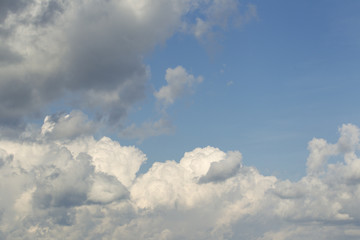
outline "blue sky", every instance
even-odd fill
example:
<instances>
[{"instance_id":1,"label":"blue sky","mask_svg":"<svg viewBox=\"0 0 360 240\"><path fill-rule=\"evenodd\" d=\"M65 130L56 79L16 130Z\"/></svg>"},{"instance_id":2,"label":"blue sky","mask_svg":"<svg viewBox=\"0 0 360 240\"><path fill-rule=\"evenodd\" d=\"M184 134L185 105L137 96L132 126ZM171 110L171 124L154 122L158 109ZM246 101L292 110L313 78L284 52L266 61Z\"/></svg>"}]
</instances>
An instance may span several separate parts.
<instances>
[{"instance_id":1,"label":"blue sky","mask_svg":"<svg viewBox=\"0 0 360 240\"><path fill-rule=\"evenodd\" d=\"M357 108L359 100L360 22L360 1L329 1L151 0L6 0L0 3L0 239L81 239L172 240L181 239L214 240L222 239L277 240L339 240L360 238L360 113Z\"/></svg>"},{"instance_id":2,"label":"blue sky","mask_svg":"<svg viewBox=\"0 0 360 240\"><path fill-rule=\"evenodd\" d=\"M140 145L151 161L161 161L180 158L184 152L199 146L211 145L227 150L240 150L244 155L244 161L259 168L264 174L274 174L282 178L298 179L305 174L305 163L308 153L307 144L314 136L336 141L338 128L344 123L359 124L360 117L355 107L358 97L359 34L357 30L360 19L357 12L359 6L358 2L319 1L315 2L303 1L292 2L284 1L249 1L241 5L254 4L257 8L257 17L249 22L238 27L231 25L226 29L218 32L216 45L211 46L199 41L192 35L176 34L145 57L151 69L150 86L157 90L165 83L164 77L166 68L182 65L192 74L204 76L204 80L196 89L194 94L186 96L169 109L169 115L176 127L175 133L144 140ZM154 100L150 90L147 99L140 112L135 112L130 118L136 121L156 116L157 112L153 110Z\"/></svg>"}]
</instances>

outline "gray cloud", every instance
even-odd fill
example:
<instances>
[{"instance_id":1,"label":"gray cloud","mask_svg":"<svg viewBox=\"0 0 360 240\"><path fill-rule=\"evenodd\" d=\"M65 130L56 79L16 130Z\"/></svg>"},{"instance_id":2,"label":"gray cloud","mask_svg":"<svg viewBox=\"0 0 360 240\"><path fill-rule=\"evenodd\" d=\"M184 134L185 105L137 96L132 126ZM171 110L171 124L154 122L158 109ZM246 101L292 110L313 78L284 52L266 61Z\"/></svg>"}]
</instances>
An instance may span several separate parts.
<instances>
[{"instance_id":1,"label":"gray cloud","mask_svg":"<svg viewBox=\"0 0 360 240\"><path fill-rule=\"evenodd\" d=\"M78 106L94 110L104 119L111 123L115 124L126 115L128 108L135 102L144 97L145 84L147 79L147 71L141 60L141 55L154 46L137 40L142 35L142 23L135 24L136 20L135 16L129 13L127 7L112 1L99 5L94 0L85 3L61 1L42 1L30 5L17 15L9 17L2 27L10 31L9 36L3 38L8 44L0 50L2 54L1 62L3 66L0 70L1 81L0 85L5 92L0 95L8 101L2 101L3 115L7 122L16 122L24 116L31 115L34 111L38 111L49 101L54 101L68 90L75 94L70 96ZM131 34L137 35L132 41L127 40ZM20 33L19 29L27 29Z\"/></svg>"},{"instance_id":2,"label":"gray cloud","mask_svg":"<svg viewBox=\"0 0 360 240\"><path fill-rule=\"evenodd\" d=\"M195 23L185 17L199 10L206 12L207 21L217 21L225 17L227 10L234 4L232 0L216 1L197 0L171 1L160 0L156 1L117 1L113 0L101 2L95 1L44 0L40 1L1 1L0 41L3 43L0 48L0 93L1 125L18 124L26 117L38 117L46 106L64 98L74 107L85 109L95 114L98 120L113 126L120 126L129 109L137 102L145 97L145 92L151 69L143 63L143 57L157 45L164 42L185 25L190 29ZM185 90L185 85L170 84L157 93L158 98L171 102ZM199 78L190 81L193 75L185 75L186 87Z\"/></svg>"},{"instance_id":3,"label":"gray cloud","mask_svg":"<svg viewBox=\"0 0 360 240\"><path fill-rule=\"evenodd\" d=\"M2 65L18 63L19 62L21 62L22 58L20 55L12 51L10 48L3 45L1 45L0 48L0 66Z\"/></svg>"},{"instance_id":4,"label":"gray cloud","mask_svg":"<svg viewBox=\"0 0 360 240\"><path fill-rule=\"evenodd\" d=\"M38 111L50 101L56 100L67 91L76 94L70 95L79 106L93 109L111 123L115 124L126 115L128 108L135 102L144 97L145 84L147 80L147 71L141 60L142 54L151 49L154 43L149 43L138 40L147 37L142 36L144 27L129 10L127 6L111 1L99 5L94 1L89 1L85 3L65 1L43 1L23 6L22 11L14 15L7 15L7 21L2 24L1 28L9 33L1 38L6 44L1 47L0 85L2 90L1 97L5 98L1 103L3 123L15 123L20 121L23 116L31 116L34 111ZM9 5L8 9L14 12L17 5ZM99 99L98 95L107 95ZM98 104L92 106L93 101ZM152 40L157 43L157 38Z\"/></svg>"},{"instance_id":5,"label":"gray cloud","mask_svg":"<svg viewBox=\"0 0 360 240\"><path fill-rule=\"evenodd\" d=\"M0 23L5 20L8 14L11 13L15 13L24 9L27 5L32 3L32 0L24 1L26 0L2 0L0 3Z\"/></svg>"},{"instance_id":6,"label":"gray cloud","mask_svg":"<svg viewBox=\"0 0 360 240\"><path fill-rule=\"evenodd\" d=\"M143 98L149 74L149 70L142 62L143 55L153 48L157 43L164 41L174 32L181 21L181 16L186 13L185 4L181 4L165 1L161 3L149 5L149 11L142 13L138 6L130 2L107 1L102 3L95 1L69 1L46 0L23 4L19 1L5 1L2 8L4 20L0 26L5 35L0 36L3 45L0 50L1 57L0 74L0 85L2 98L1 105L3 124L20 122L24 116L32 116L50 102L54 101L64 95L79 107L85 108L96 113L99 119L116 126L133 104ZM17 14L6 14L15 10Z\"/></svg>"},{"instance_id":7,"label":"gray cloud","mask_svg":"<svg viewBox=\"0 0 360 240\"><path fill-rule=\"evenodd\" d=\"M238 172L241 166L241 162L242 156L239 152L229 152L227 158L218 162L212 162L209 169L207 173L199 179L199 183L218 182L223 181L231 177L235 176Z\"/></svg>"},{"instance_id":8,"label":"gray cloud","mask_svg":"<svg viewBox=\"0 0 360 240\"><path fill-rule=\"evenodd\" d=\"M29 116L33 115L34 117L39 111L39 107L43 105L39 99L39 94L38 90L32 88L31 82L24 82L20 84L16 79L7 79L7 81L5 80L0 81L0 99L1 103L0 106L0 123L2 124L15 126L19 124L21 121L20 117L23 116L24 112L27 112Z\"/></svg>"},{"instance_id":9,"label":"gray cloud","mask_svg":"<svg viewBox=\"0 0 360 240\"><path fill-rule=\"evenodd\" d=\"M64 10L64 4L63 6L64 1L54 0L49 0L47 1L43 1L42 6L42 12L37 15L37 19L35 21L36 24L44 25L45 24L50 24L54 23L56 16L62 14Z\"/></svg>"},{"instance_id":10,"label":"gray cloud","mask_svg":"<svg viewBox=\"0 0 360 240\"><path fill-rule=\"evenodd\" d=\"M40 176L36 190L33 195L34 203L35 206L43 209L54 207L59 207L70 208L74 206L79 206L84 204L87 199L87 193L90 186L89 177L93 174L94 170L90 163L90 156L81 153L76 159L71 159L72 155L68 152L58 153L65 157L69 157L69 159L60 158L59 160L69 164L68 169L62 169L56 161L55 161L50 165L39 168L35 168L36 174ZM59 151L66 151L62 149Z\"/></svg>"}]
</instances>

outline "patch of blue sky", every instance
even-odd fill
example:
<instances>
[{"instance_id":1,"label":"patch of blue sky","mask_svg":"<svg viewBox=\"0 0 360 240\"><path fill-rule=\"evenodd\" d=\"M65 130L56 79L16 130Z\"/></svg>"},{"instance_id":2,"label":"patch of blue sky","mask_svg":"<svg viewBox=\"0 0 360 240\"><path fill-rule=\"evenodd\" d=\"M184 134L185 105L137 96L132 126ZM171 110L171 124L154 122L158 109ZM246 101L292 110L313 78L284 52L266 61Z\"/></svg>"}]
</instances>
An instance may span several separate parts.
<instances>
[{"instance_id":1,"label":"patch of blue sky","mask_svg":"<svg viewBox=\"0 0 360 240\"><path fill-rule=\"evenodd\" d=\"M239 150L243 153L245 163L256 166L264 174L274 174L281 178L297 179L304 175L307 153L307 143L314 137L326 138L330 141L337 139L336 129L344 123L360 124L360 113L357 109L360 71L359 66L360 61L359 34L358 30L360 18L358 14L360 2L314 1L250 1L257 6L258 18L236 29L232 27L219 35L216 55L210 53L207 45L197 41L193 36L180 33L176 34L163 45L159 46L145 59L151 70L150 83L156 91L166 83L164 78L166 69L183 65L191 75L204 77L204 82L197 86L195 94L187 96L168 108L168 114L176 128L175 134L155 137L141 142L141 148L147 155L150 161L179 160L185 151L189 151L196 147L210 145L226 150ZM150 91L147 101L141 108L153 109L155 100ZM140 114L142 120L148 113L155 119L156 112L148 110Z\"/></svg>"}]
</instances>

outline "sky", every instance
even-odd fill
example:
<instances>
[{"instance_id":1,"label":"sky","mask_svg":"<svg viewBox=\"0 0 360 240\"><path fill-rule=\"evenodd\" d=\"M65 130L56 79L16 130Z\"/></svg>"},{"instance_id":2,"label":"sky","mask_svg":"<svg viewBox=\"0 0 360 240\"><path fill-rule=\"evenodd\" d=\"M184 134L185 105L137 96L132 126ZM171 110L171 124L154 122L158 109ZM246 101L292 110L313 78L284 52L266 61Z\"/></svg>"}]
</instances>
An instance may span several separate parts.
<instances>
[{"instance_id":1,"label":"sky","mask_svg":"<svg viewBox=\"0 0 360 240\"><path fill-rule=\"evenodd\" d=\"M360 212L358 208L360 197L360 114L356 106L359 101L360 24L359 1L321 1L198 0L1 0L0 8L0 239L248 239L252 240L313 239L359 239Z\"/></svg>"}]
</instances>

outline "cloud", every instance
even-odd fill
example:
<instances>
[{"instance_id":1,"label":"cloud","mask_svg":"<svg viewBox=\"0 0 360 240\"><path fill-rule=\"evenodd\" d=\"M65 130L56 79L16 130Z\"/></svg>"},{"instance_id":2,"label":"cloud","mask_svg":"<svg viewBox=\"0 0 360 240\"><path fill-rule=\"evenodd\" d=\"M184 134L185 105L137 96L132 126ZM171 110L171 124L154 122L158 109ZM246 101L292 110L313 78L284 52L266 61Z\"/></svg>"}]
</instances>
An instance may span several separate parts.
<instances>
[{"instance_id":1,"label":"cloud","mask_svg":"<svg viewBox=\"0 0 360 240\"><path fill-rule=\"evenodd\" d=\"M256 168L243 164L241 152L235 151L226 152L211 146L190 150L180 159L156 162L145 172L138 172L147 157L141 150L132 146L123 146L117 141L106 136L98 138L92 137L100 122L117 127L131 107L143 97L150 70L143 62L143 55L183 27L200 39L218 28L225 29L230 20L226 16L237 16L238 2L231 0L194 0L180 1L158 0L88 1L45 0L41 1L1 1L0 6L0 115L1 123L0 136L0 239L246 239L254 240L289 239L358 239L360 216L358 205L360 198L359 128L351 123L339 127L339 140L333 144L316 137L308 143L309 155L306 162L307 174L298 181L283 180L261 174ZM181 96L190 92L203 78L190 75L184 67L168 68L165 78L168 83L153 94L165 109ZM37 118L44 113L44 107L68 98L70 104L87 109L96 118L92 120L81 111L48 115L40 127L23 123L24 118ZM129 127L124 134L141 138L170 131L172 126L162 117L158 122ZM246 21L256 16L256 8L250 5L242 20ZM185 17L195 12L201 14L192 21ZM10 135L11 129L21 133Z\"/></svg>"},{"instance_id":2,"label":"cloud","mask_svg":"<svg viewBox=\"0 0 360 240\"><path fill-rule=\"evenodd\" d=\"M354 156L356 150L359 149L359 129L355 126L351 124L344 124L339 130L341 136L336 144L330 144L325 141L327 140L314 138L309 144L308 147L310 154L307 160L307 170L309 174L315 174L324 170L324 166L326 162L330 156L335 156L343 153L346 161L350 161Z\"/></svg>"},{"instance_id":3,"label":"cloud","mask_svg":"<svg viewBox=\"0 0 360 240\"><path fill-rule=\"evenodd\" d=\"M5 20L9 13L15 13L22 10L22 9L26 7L26 5L31 4L32 2L32 1L14 0L4 0L0 2L0 23Z\"/></svg>"},{"instance_id":4,"label":"cloud","mask_svg":"<svg viewBox=\"0 0 360 240\"><path fill-rule=\"evenodd\" d=\"M0 208L3 215L1 219L2 233L11 238L16 238L17 234L27 234L34 237L42 236L44 229L53 225L55 229L64 226L76 225L77 208L83 206L101 205L125 201L129 198L129 193L126 187L133 181L140 166L146 159L142 152L133 147L123 147L107 138L103 138L97 141L86 133L81 133L72 139L65 139L57 137L50 137L39 130L33 132L34 136L18 141L1 139L0 155L1 163L0 168L2 185L0 190L3 195ZM52 122L52 130L65 126L61 120L83 116L77 112L66 115L61 115L58 120ZM41 130L50 129L46 125L50 122L46 120ZM26 226L30 226L34 232L27 232ZM5 179L12 181L5 185ZM14 232L17 227L22 226Z\"/></svg>"},{"instance_id":5,"label":"cloud","mask_svg":"<svg viewBox=\"0 0 360 240\"><path fill-rule=\"evenodd\" d=\"M147 70L141 61L141 55L152 48L154 43L142 42L139 37L145 27L143 22L136 21L136 17L130 13L127 6L119 4L114 1L109 1L103 4L98 4L94 1L81 2L77 1L38 1L29 5L17 14L9 14L2 26L10 33L2 39L6 44L7 48L1 51L7 53L2 61L4 67L0 68L1 88L7 90L0 96L5 96L8 102L2 103L4 117L8 117L9 121L16 120L33 112L38 111L50 101L54 101L68 92L73 93L69 96L80 107L86 107L98 113L104 113L103 119L114 124L125 115L129 107L135 102L144 97L145 83L147 79ZM158 35L160 41L165 35ZM151 24L157 24L155 19ZM94 24L87 24L90 20ZM159 39L152 39L155 43ZM133 38L130 43L128 38Z\"/></svg>"},{"instance_id":6,"label":"cloud","mask_svg":"<svg viewBox=\"0 0 360 240\"><path fill-rule=\"evenodd\" d=\"M206 46L209 53L212 53L221 47L218 40L221 36L222 33L232 27L239 27L253 20L258 18L257 14L257 10L256 6L252 4L248 4L246 8L244 6L242 13L240 10L240 2L235 0L215 0L210 2L206 7L199 10L201 13L195 18L195 22L188 26L190 32L192 32L197 39Z\"/></svg>"},{"instance_id":7,"label":"cloud","mask_svg":"<svg viewBox=\"0 0 360 240\"><path fill-rule=\"evenodd\" d=\"M87 1L52 0L30 1L2 1L0 7L0 39L2 43L0 50L0 117L2 125L16 125L21 123L25 117L37 118L43 114L43 109L50 104L66 98L66 104L89 111L97 116L97 120L118 127L133 105L145 97L145 92L151 69L143 63L143 57L157 45L164 42L185 25L191 26L197 23L191 21L192 14L199 10L207 12L207 21L217 22L225 18L227 10L222 10L223 6L230 6L235 2L231 0L217 1L198 0L174 1L157 0L118 1L112 0L101 3L95 0ZM199 81L199 77L194 79L179 67L168 73L171 84L159 91L158 97L169 104L190 84ZM186 83L181 84L174 74L180 74Z\"/></svg>"},{"instance_id":8,"label":"cloud","mask_svg":"<svg viewBox=\"0 0 360 240\"><path fill-rule=\"evenodd\" d=\"M2 65L18 63L19 62L21 62L22 58L20 55L14 52L8 47L2 45L1 47L0 45L0 66Z\"/></svg>"},{"instance_id":9,"label":"cloud","mask_svg":"<svg viewBox=\"0 0 360 240\"><path fill-rule=\"evenodd\" d=\"M223 29L229 26L228 25L229 20L240 17L239 8L239 2L234 0L214 0L208 7L203 10L203 17L196 17L196 23L193 27L194 35L199 39L203 39L206 35L211 34L213 30L217 27Z\"/></svg>"},{"instance_id":10,"label":"cloud","mask_svg":"<svg viewBox=\"0 0 360 240\"><path fill-rule=\"evenodd\" d=\"M178 161L155 162L147 172L137 173L147 157L136 147L125 147L107 137L96 140L86 131L81 131L70 139L46 135L43 130L56 129L71 123L67 118L74 118L73 121L86 119L82 113L73 112L49 117L40 129L25 133L26 138L15 140L0 139L0 193L2 197L0 224L1 238L52 238L56 239L103 238L142 239L250 239L258 240L297 239L357 239L359 234L357 230L360 214L357 207L360 196L358 189L360 182L360 159L356 156L359 149L359 128L350 124L343 125L339 130L339 139L335 145L322 140L313 139L309 144L308 174L298 181L281 180L273 176L264 176L254 168L242 164L242 156L240 152L234 151L225 152L213 147L197 148L184 154L183 158ZM325 159L337 157L337 162L327 163Z\"/></svg>"},{"instance_id":11,"label":"cloud","mask_svg":"<svg viewBox=\"0 0 360 240\"><path fill-rule=\"evenodd\" d=\"M51 0L47 1L36 1L29 4L22 4L22 1L4 2L2 10L7 10L0 28L8 33L0 38L4 44L0 50L2 54L0 70L1 79L0 84L2 91L0 95L5 98L1 100L2 118L9 122L18 121L24 116L28 116L37 111L40 112L45 105L62 97L67 92L72 93L66 97L71 97L78 106L86 107L104 116L103 119L115 124L124 116L131 105L144 97L145 84L148 78L148 70L141 60L143 55L158 43L169 37L180 16L173 14L174 19L169 19L160 24L160 17L155 16L162 8L158 5L154 5L149 15L140 17L135 14L137 9L129 8L131 4L126 2L108 1L100 4L96 1L64 1ZM147 29L153 29L157 24L161 30L155 35ZM171 13L173 6L168 3L166 7Z\"/></svg>"},{"instance_id":12,"label":"cloud","mask_svg":"<svg viewBox=\"0 0 360 240\"><path fill-rule=\"evenodd\" d=\"M92 135L95 131L95 124L87 119L86 115L79 111L73 111L68 114L55 114L50 116L46 116L41 130L41 134L47 137L54 139L66 139L70 140L77 137L81 135Z\"/></svg>"},{"instance_id":13,"label":"cloud","mask_svg":"<svg viewBox=\"0 0 360 240\"><path fill-rule=\"evenodd\" d=\"M177 66L177 67L173 69L169 68L166 71L165 80L166 78L167 85L160 88L159 91L155 92L154 95L157 99L159 101L164 104L164 107L174 103L175 99L185 94L186 93L191 91L194 85L203 81L203 77L195 77L187 72L186 69L181 66Z\"/></svg>"},{"instance_id":14,"label":"cloud","mask_svg":"<svg viewBox=\"0 0 360 240\"><path fill-rule=\"evenodd\" d=\"M210 167L206 175L202 176L199 180L200 183L215 182L223 181L230 177L234 176L239 170L241 166L241 162L242 156L240 152L229 152L227 158L218 162L212 162Z\"/></svg>"},{"instance_id":15,"label":"cloud","mask_svg":"<svg viewBox=\"0 0 360 240\"><path fill-rule=\"evenodd\" d=\"M201 83L204 79L200 76L196 78L192 74L187 73L186 69L181 66L177 66L177 67L173 69L169 68L166 71L165 79L167 82L166 86L161 87L159 91L154 92L154 96L155 96L158 102L162 106L161 113L161 118L156 121L151 121L143 122L139 127L134 123L122 130L120 132L119 136L124 138L137 139L141 142L146 138L157 136L165 134L170 134L174 132L175 128L167 115L166 110L167 107L174 103L176 99L184 95L193 91L196 84Z\"/></svg>"}]
</instances>

